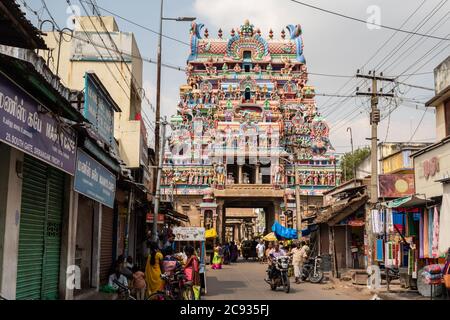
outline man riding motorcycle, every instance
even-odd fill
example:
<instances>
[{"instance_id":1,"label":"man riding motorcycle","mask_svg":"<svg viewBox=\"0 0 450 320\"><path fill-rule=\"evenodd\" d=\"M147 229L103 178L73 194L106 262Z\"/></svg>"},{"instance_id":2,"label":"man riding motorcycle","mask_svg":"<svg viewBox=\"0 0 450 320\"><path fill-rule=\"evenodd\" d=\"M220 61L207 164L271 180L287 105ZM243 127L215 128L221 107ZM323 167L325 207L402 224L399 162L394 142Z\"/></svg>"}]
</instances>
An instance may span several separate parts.
<instances>
[{"instance_id":1,"label":"man riding motorcycle","mask_svg":"<svg viewBox=\"0 0 450 320\"><path fill-rule=\"evenodd\" d=\"M277 257L284 256L286 255L286 252L282 249L280 248L279 243L275 243L274 248L269 251L268 258L268 269L267 271L268 277L267 281L268 280L269 282L272 277L274 268L275 268L274 261Z\"/></svg>"}]
</instances>

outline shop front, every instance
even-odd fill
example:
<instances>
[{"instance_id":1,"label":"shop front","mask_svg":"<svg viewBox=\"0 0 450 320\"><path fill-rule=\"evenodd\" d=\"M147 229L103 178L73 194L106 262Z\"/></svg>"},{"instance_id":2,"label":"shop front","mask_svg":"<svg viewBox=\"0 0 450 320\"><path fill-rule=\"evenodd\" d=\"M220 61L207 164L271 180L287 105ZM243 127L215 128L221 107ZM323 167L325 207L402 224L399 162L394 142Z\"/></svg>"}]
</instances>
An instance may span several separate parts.
<instances>
[{"instance_id":1,"label":"shop front","mask_svg":"<svg viewBox=\"0 0 450 320\"><path fill-rule=\"evenodd\" d=\"M55 86L57 82L48 83L28 62L3 56L0 60L0 96L0 147L2 162L0 168L1 183L0 220L3 227L2 234L2 268L1 291L9 299L58 299L65 283L60 280L62 259L66 259L63 239L68 222L66 218L69 214L68 204L71 200L70 185L75 169L77 135L74 130L65 124L63 118L56 116L52 109L46 107L47 97L31 86L36 83L50 91L57 92ZM20 76L14 77L17 64L26 68L34 82L24 82ZM59 97L61 105L56 104L51 107L71 108L69 102L61 97L61 91ZM6 65L10 66L8 70L2 70ZM7 65L4 60L10 61Z\"/></svg>"},{"instance_id":2,"label":"shop front","mask_svg":"<svg viewBox=\"0 0 450 320\"><path fill-rule=\"evenodd\" d=\"M91 156L85 151L78 149L77 162L77 169L75 175L74 189L78 194L78 205L76 247L75 260L81 271L81 286L80 290L74 293L78 294L91 288L99 288L101 284L106 284L113 261L112 246L113 213L116 183L116 175L110 171Z\"/></svg>"}]
</instances>

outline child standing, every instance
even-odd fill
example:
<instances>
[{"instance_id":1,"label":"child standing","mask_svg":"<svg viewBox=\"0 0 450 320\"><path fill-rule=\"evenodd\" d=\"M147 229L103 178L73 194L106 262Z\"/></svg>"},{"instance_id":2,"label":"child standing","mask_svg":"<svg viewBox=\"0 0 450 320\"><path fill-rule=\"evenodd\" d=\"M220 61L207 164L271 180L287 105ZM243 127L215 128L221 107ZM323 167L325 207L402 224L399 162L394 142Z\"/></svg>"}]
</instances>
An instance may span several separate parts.
<instances>
[{"instance_id":1,"label":"child standing","mask_svg":"<svg viewBox=\"0 0 450 320\"><path fill-rule=\"evenodd\" d=\"M135 265L132 269L133 275L133 290L135 291L136 299L139 300L144 300L146 287L145 274L136 266Z\"/></svg>"}]
</instances>

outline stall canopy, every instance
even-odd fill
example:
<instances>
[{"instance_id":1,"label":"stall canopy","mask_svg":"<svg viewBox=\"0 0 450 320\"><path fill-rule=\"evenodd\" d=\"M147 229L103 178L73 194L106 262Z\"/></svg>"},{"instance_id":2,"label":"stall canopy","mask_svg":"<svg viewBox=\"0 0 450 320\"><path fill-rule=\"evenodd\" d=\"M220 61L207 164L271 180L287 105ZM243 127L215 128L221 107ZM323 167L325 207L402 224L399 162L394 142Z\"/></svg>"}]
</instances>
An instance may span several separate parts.
<instances>
[{"instance_id":1,"label":"stall canopy","mask_svg":"<svg viewBox=\"0 0 450 320\"><path fill-rule=\"evenodd\" d=\"M205 233L205 237L206 239L215 238L217 237L217 233L215 229L207 229Z\"/></svg>"},{"instance_id":2,"label":"stall canopy","mask_svg":"<svg viewBox=\"0 0 450 320\"><path fill-rule=\"evenodd\" d=\"M389 208L408 208L424 206L433 204L435 202L432 200L428 199L419 197L415 195L414 195L406 197L400 198L399 198L386 202L385 205Z\"/></svg>"},{"instance_id":3,"label":"stall canopy","mask_svg":"<svg viewBox=\"0 0 450 320\"><path fill-rule=\"evenodd\" d=\"M186 215L178 212L171 209L166 209L165 215L175 220L185 222L189 222L189 217Z\"/></svg>"},{"instance_id":4,"label":"stall canopy","mask_svg":"<svg viewBox=\"0 0 450 320\"><path fill-rule=\"evenodd\" d=\"M268 234L263 237L263 240L266 241L277 241L277 238L274 232L272 232Z\"/></svg>"}]
</instances>

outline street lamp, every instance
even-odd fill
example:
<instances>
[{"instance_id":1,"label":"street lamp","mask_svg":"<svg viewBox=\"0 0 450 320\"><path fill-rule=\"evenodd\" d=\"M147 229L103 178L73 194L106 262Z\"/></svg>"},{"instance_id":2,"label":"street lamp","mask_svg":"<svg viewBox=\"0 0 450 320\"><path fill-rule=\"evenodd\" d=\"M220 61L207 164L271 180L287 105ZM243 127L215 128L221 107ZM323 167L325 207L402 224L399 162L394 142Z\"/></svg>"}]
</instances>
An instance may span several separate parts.
<instances>
[{"instance_id":1,"label":"street lamp","mask_svg":"<svg viewBox=\"0 0 450 320\"><path fill-rule=\"evenodd\" d=\"M162 38L162 34L163 20L168 20L182 22L188 22L193 21L197 18L193 17L187 17L167 18L163 17L163 10L164 0L161 0L160 17L159 38L157 52L157 90L156 95L155 128L155 149L156 163L158 163L159 152L160 144L160 104L161 98L160 100L161 88L161 58Z\"/></svg>"},{"instance_id":2,"label":"street lamp","mask_svg":"<svg viewBox=\"0 0 450 320\"><path fill-rule=\"evenodd\" d=\"M353 161L352 160L353 170L353 179L356 179L356 169L354 155L353 140L352 135L352 131L351 127L348 127L347 130L348 133L350 131L351 150Z\"/></svg>"}]
</instances>

